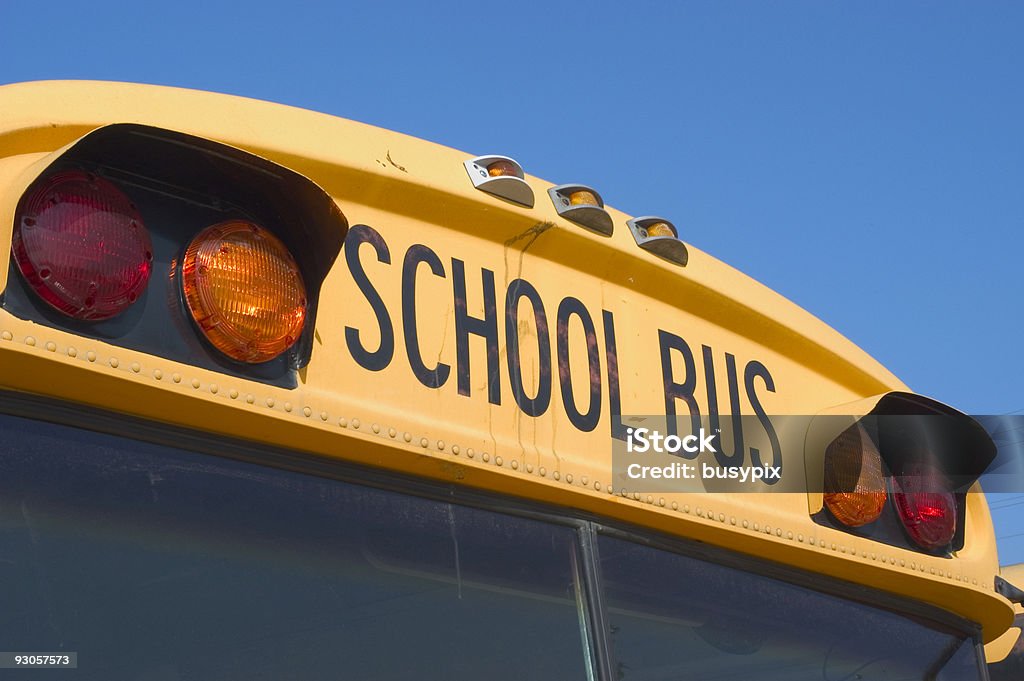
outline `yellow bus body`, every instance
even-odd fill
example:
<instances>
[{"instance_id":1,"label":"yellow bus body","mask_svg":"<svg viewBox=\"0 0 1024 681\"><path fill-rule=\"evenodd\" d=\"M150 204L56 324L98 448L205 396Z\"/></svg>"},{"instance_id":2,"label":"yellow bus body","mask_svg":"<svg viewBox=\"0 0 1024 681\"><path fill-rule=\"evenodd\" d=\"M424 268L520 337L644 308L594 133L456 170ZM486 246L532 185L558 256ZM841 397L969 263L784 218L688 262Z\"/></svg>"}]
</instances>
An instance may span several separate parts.
<instances>
[{"instance_id":1,"label":"yellow bus body","mask_svg":"<svg viewBox=\"0 0 1024 681\"><path fill-rule=\"evenodd\" d=\"M501 310L505 287L516 278L528 279L539 291L550 315L565 296L577 297L593 317L602 340L601 311L614 314L623 414L662 414L664 409L657 329L684 336L695 350L696 373L704 377L704 345L723 376L727 353L741 365L756 360L769 369L774 391L757 381L755 394L768 414L809 414L906 386L861 350L800 307L691 245L685 268L640 250L624 225L629 216L609 208L616 230L611 237L598 236L560 217L548 199L549 182L526 176L537 200L532 208L517 206L474 189L462 164L473 155L333 116L243 98L163 87L93 82L41 82L0 87L0 248L9 248L16 205L23 191L61 149L101 126L117 123L143 124L208 138L264 157L312 179L333 197L351 225L369 224L388 241L390 265L363 251L360 261L391 315L395 337L395 357L382 371L370 372L355 363L346 346L345 327L357 328L366 347L377 347L377 320L340 256L323 287L311 359L295 389L278 388L179 363L28 322L0 310L0 378L1 387L183 427L574 509L762 558L937 606L981 625L985 642L1002 635L1014 618L1011 604L992 589L999 570L990 515L981 489L969 495L964 547L952 558L936 557L881 544L817 525L809 519L816 502L806 494L655 494L610 487L611 447L607 381L598 426L584 433L569 421L556 384L548 412L535 419L518 409L509 392ZM488 401L485 346L470 338L471 395L458 394L454 375L436 390L416 382L403 350L401 258L414 243L428 245L445 265L443 278L422 268L416 280L416 323L423 357L455 366L451 259L465 262L469 315L482 316L481 267L495 272L499 317L501 404ZM588 372L586 353L573 350L569 370L574 378ZM532 366L537 345L521 342L524 366ZM724 379L718 379L721 411L729 414ZM698 380L697 398L706 410L708 395ZM750 413L750 396L741 390L741 412ZM576 383L572 395L582 405L588 397ZM0 278L6 282L10 260L2 258ZM682 237L699 239L699 230L685 229ZM525 324L520 339L537 332ZM609 371L602 350L601 375Z\"/></svg>"}]
</instances>

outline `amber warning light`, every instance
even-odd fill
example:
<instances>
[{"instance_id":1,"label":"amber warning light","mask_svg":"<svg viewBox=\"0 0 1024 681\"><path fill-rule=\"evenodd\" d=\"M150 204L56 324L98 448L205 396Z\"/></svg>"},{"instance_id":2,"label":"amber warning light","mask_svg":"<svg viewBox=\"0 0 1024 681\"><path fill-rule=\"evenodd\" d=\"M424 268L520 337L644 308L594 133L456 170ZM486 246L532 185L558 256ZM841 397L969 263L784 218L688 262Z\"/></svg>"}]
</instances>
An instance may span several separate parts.
<instances>
[{"instance_id":1,"label":"amber warning light","mask_svg":"<svg viewBox=\"0 0 1024 681\"><path fill-rule=\"evenodd\" d=\"M299 268L291 254L276 236L252 222L235 220L210 226L195 237L185 252L182 265L182 281L184 296L192 317L208 341L221 352L235 360L248 363L259 363L271 360L288 350L301 335L307 314L307 294Z\"/></svg>"}]
</instances>

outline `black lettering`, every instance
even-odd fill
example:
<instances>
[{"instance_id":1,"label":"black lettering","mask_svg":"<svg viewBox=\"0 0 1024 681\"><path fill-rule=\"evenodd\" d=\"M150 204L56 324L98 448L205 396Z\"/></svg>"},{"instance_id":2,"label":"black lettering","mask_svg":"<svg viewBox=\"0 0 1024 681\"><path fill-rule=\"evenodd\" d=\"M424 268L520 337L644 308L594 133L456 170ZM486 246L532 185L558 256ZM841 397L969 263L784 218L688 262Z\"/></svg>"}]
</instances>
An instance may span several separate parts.
<instances>
[{"instance_id":1,"label":"black lettering","mask_svg":"<svg viewBox=\"0 0 1024 681\"><path fill-rule=\"evenodd\" d=\"M781 477L783 462L780 443L775 429L760 402L755 390L754 379L759 377L764 381L766 389L770 392L775 392L774 382L767 368L761 363L757 361L751 361L745 366L744 377L747 396L758 419L765 429L771 445L773 457L773 465L779 472L779 477L764 480L766 484L776 484ZM758 449L750 447L751 466L758 467L763 466Z\"/></svg>"},{"instance_id":2,"label":"black lettering","mask_svg":"<svg viewBox=\"0 0 1024 681\"><path fill-rule=\"evenodd\" d=\"M426 263L434 275L444 279L445 275L442 263L436 253L424 245L416 244L409 248L404 259L402 285L403 326L406 351L409 362L415 376L427 388L438 388L448 380L450 373L450 366L439 361L433 369L428 368L423 361L419 346L416 319L416 276L419 263Z\"/></svg>"},{"instance_id":3,"label":"black lettering","mask_svg":"<svg viewBox=\"0 0 1024 681\"><path fill-rule=\"evenodd\" d=\"M609 384L608 394L609 398L611 429L611 437L623 441L627 440L626 428L622 420L619 373L617 358L617 350L613 316L610 311L602 310L607 368Z\"/></svg>"},{"instance_id":4,"label":"black lettering","mask_svg":"<svg viewBox=\"0 0 1024 681\"><path fill-rule=\"evenodd\" d=\"M486 340L486 348L489 403L500 405L500 383L498 353L498 334L494 272L483 267L481 271L484 305L484 315L483 319L472 317L468 314L466 290L465 265L463 261L453 258L452 263L453 285L455 309L455 322L458 393L468 397L471 393L469 334L481 336Z\"/></svg>"},{"instance_id":5,"label":"black lettering","mask_svg":"<svg viewBox=\"0 0 1024 681\"><path fill-rule=\"evenodd\" d=\"M691 433L698 433L701 426L699 408L694 395L696 384L695 364L693 354L687 343L681 337L659 329L659 338L665 402L666 428L669 435L677 435L676 413L676 399L683 399L688 407L691 419ZM672 373L672 351L680 353L684 361L685 378L683 383L676 382ZM690 454L680 451L680 455L691 459L697 457L696 453Z\"/></svg>"},{"instance_id":6,"label":"black lettering","mask_svg":"<svg viewBox=\"0 0 1024 681\"><path fill-rule=\"evenodd\" d=\"M513 395L517 404L525 414L535 417L544 414L550 405L552 382L551 349L546 315L540 295L530 283L522 279L516 279L508 285L505 308L506 330L506 346L509 376ZM518 309L520 298L527 298L532 305L537 333L539 360L539 374L536 395L532 398L526 395L523 383L522 368L519 345Z\"/></svg>"},{"instance_id":7,"label":"black lettering","mask_svg":"<svg viewBox=\"0 0 1024 681\"><path fill-rule=\"evenodd\" d=\"M726 364L730 403L730 413L733 426L733 454L727 454L721 445L715 455L718 465L724 467L734 467L743 465L744 455L743 426L741 412L735 356L726 352ZM704 344L702 349L708 398L709 426L711 432L720 432L720 420L714 364L713 350ZM724 443L723 438L719 437L717 442Z\"/></svg>"},{"instance_id":8,"label":"black lettering","mask_svg":"<svg viewBox=\"0 0 1024 681\"><path fill-rule=\"evenodd\" d=\"M594 323L583 303L576 298L565 297L559 305L557 316L557 353L561 394L566 413L573 425L583 432L595 430L599 420L602 400L600 358ZM574 315L580 318L584 328L587 346L589 369L589 406L586 413L580 413L574 401L569 360L568 334L569 318Z\"/></svg>"},{"instance_id":9,"label":"black lettering","mask_svg":"<svg viewBox=\"0 0 1024 681\"><path fill-rule=\"evenodd\" d=\"M345 253L346 261L353 279L375 313L380 332L380 344L377 350L371 352L362 345L359 330L346 326L345 331L346 342L352 356L359 365L371 371L380 371L387 367L393 359L394 351L394 331L389 313L381 297L368 278L359 259L359 248L364 243L369 243L373 248L379 262L391 264L390 254L386 243L381 235L371 227L364 225L355 225L349 230L345 240Z\"/></svg>"}]
</instances>

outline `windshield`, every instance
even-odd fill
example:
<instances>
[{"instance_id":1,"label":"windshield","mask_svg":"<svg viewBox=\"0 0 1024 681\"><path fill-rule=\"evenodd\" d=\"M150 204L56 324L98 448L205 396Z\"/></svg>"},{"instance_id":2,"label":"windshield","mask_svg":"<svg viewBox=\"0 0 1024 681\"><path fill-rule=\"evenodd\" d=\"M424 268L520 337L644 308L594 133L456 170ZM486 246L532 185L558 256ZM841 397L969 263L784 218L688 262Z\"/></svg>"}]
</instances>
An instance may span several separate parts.
<instances>
[{"instance_id":1,"label":"windshield","mask_svg":"<svg viewBox=\"0 0 1024 681\"><path fill-rule=\"evenodd\" d=\"M754 679L786 681L889 681L978 679L979 671L975 640L968 636L923 625L912 618L751 573L605 536L599 545L609 628L619 680L694 680Z\"/></svg>"},{"instance_id":2,"label":"windshield","mask_svg":"<svg viewBox=\"0 0 1024 681\"><path fill-rule=\"evenodd\" d=\"M979 679L975 639L936 625L778 580L608 536L599 537L597 555L581 548L580 533L594 526L581 521L562 523L525 517L0 414L0 648L9 652L78 652L75 678L169 681L189 679L331 679L445 681L744 679L843 681ZM596 631L608 645L610 661L594 654ZM586 562L591 560L600 583L584 584Z\"/></svg>"}]
</instances>

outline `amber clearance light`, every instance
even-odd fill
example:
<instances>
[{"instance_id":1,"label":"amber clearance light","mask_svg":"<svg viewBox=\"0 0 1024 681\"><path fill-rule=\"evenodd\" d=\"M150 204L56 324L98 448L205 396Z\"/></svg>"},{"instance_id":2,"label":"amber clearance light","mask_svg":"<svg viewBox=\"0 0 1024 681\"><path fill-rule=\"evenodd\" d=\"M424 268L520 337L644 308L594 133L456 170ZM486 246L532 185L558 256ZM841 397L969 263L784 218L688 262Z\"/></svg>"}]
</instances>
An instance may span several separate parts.
<instances>
[{"instance_id":1,"label":"amber clearance light","mask_svg":"<svg viewBox=\"0 0 1024 681\"><path fill-rule=\"evenodd\" d=\"M301 334L306 317L307 301L305 286L296 262L282 242L266 229L245 220L233 220L211 226L195 237L186 250L182 266L182 281L185 300L193 318L211 344L231 358L248 363L261 363L275 358L292 346Z\"/></svg>"}]
</instances>

